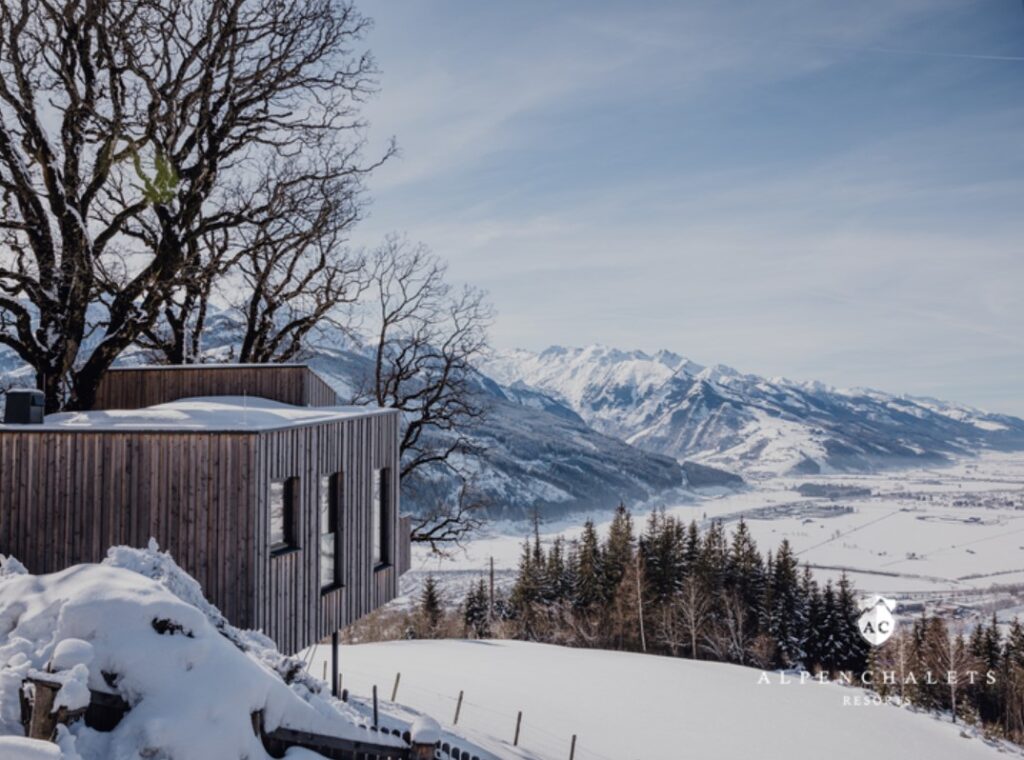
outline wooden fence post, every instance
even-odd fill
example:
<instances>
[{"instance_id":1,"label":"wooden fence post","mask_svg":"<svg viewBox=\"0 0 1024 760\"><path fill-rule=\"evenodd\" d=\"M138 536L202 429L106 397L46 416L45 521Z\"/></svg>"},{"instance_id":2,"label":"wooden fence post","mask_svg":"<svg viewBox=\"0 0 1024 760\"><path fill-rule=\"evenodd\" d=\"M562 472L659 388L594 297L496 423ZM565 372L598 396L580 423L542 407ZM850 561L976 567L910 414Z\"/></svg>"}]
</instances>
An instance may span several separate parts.
<instances>
[{"instance_id":1,"label":"wooden fence post","mask_svg":"<svg viewBox=\"0 0 1024 760\"><path fill-rule=\"evenodd\" d=\"M453 723L453 725L457 725L459 719L461 708L463 701L464 692L460 690L457 702Z\"/></svg>"},{"instance_id":2,"label":"wooden fence post","mask_svg":"<svg viewBox=\"0 0 1024 760\"><path fill-rule=\"evenodd\" d=\"M57 724L67 725L72 721L84 715L86 711L85 707L69 711L66 707L54 708L57 694L64 685L58 674L53 681L43 677L29 676L24 683L32 683L35 698L31 701L31 711L27 728L27 737L44 741L53 741L56 735Z\"/></svg>"},{"instance_id":3,"label":"wooden fence post","mask_svg":"<svg viewBox=\"0 0 1024 760\"><path fill-rule=\"evenodd\" d=\"M574 760L575 756L575 753L577 737L574 733L572 736L571 743L569 760Z\"/></svg>"},{"instance_id":4,"label":"wooden fence post","mask_svg":"<svg viewBox=\"0 0 1024 760\"><path fill-rule=\"evenodd\" d=\"M393 688L391 695L391 702L395 702L397 697L401 674L399 671L396 676Z\"/></svg>"},{"instance_id":5,"label":"wooden fence post","mask_svg":"<svg viewBox=\"0 0 1024 760\"><path fill-rule=\"evenodd\" d=\"M39 680L29 679L34 687L34 697L28 733L28 738L51 742L54 737L58 720L57 715L53 708L56 695L59 687Z\"/></svg>"},{"instance_id":6,"label":"wooden fence post","mask_svg":"<svg viewBox=\"0 0 1024 760\"><path fill-rule=\"evenodd\" d=\"M517 715L516 725L513 746L518 746L519 739L522 719L522 711L519 711Z\"/></svg>"}]
</instances>

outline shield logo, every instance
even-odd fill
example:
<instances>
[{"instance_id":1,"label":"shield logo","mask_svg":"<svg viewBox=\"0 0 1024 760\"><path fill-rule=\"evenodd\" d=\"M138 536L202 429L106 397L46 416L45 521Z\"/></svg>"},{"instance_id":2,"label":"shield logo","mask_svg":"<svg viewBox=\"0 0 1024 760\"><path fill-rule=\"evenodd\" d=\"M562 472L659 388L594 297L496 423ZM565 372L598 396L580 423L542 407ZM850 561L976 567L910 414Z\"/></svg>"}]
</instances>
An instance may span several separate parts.
<instances>
[{"instance_id":1,"label":"shield logo","mask_svg":"<svg viewBox=\"0 0 1024 760\"><path fill-rule=\"evenodd\" d=\"M863 611L858 620L858 629L862 637L873 646L879 646L889 639L894 631L896 622L891 613L896 606L895 600L889 599L879 596L873 596L862 601L859 608Z\"/></svg>"}]
</instances>

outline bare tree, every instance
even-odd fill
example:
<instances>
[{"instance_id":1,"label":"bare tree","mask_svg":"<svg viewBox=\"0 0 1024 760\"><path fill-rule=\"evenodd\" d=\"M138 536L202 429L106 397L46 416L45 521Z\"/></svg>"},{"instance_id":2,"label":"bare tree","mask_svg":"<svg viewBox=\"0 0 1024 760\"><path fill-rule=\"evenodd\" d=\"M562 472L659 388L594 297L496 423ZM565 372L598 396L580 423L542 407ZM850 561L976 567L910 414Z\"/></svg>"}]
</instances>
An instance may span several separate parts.
<instances>
[{"instance_id":1,"label":"bare tree","mask_svg":"<svg viewBox=\"0 0 1024 760\"><path fill-rule=\"evenodd\" d=\"M700 580L691 576L687 578L675 601L679 616L681 630L689 647L691 659L696 659L698 651L698 641L703 639L710 621L711 601Z\"/></svg>"},{"instance_id":2,"label":"bare tree","mask_svg":"<svg viewBox=\"0 0 1024 760\"><path fill-rule=\"evenodd\" d=\"M474 364L488 349L487 333L493 314L483 292L469 286L456 290L447 281L447 266L423 246L412 246L393 236L374 255L369 297L375 320L373 376L363 394L381 406L396 408L406 413L400 446L403 478L429 464L447 464L455 454L474 450L468 431L487 411L478 391L478 379Z\"/></svg>"},{"instance_id":3,"label":"bare tree","mask_svg":"<svg viewBox=\"0 0 1024 760\"><path fill-rule=\"evenodd\" d=\"M276 212L274 187L246 198L247 181L275 162L301 167L309 187L342 182L341 196L358 197L361 175L373 167L359 165L360 131L357 104L374 87L372 59L353 51L369 24L349 3L332 0L27 0L0 3L0 187L5 201L0 212L0 340L34 368L49 407L89 408L103 373L124 350L143 336L175 360L194 355L213 285L242 253L234 243L238 229L260 230L261 222ZM303 185L283 178L278 189Z\"/></svg>"},{"instance_id":4,"label":"bare tree","mask_svg":"<svg viewBox=\"0 0 1024 760\"><path fill-rule=\"evenodd\" d=\"M967 647L961 630L954 635L948 630L942 618L935 617L929 620L926 634L927 658L929 668L935 670L935 681L944 682L947 688L952 722L956 724L960 691L967 687L968 673L976 669L977 665Z\"/></svg>"},{"instance_id":5,"label":"bare tree","mask_svg":"<svg viewBox=\"0 0 1024 760\"><path fill-rule=\"evenodd\" d=\"M488 350L487 333L493 314L483 292L471 287L457 288L448 283L446 265L422 246L413 246L392 236L373 255L368 296L371 325L372 369L356 400L397 409L404 412L400 443L402 487L410 487L410 477L432 466L465 477L459 468L459 457L476 451L471 432L487 412L475 364ZM439 544L439 536L461 536L472 511L459 502L426 516L413 531L413 540Z\"/></svg>"},{"instance_id":6,"label":"bare tree","mask_svg":"<svg viewBox=\"0 0 1024 760\"><path fill-rule=\"evenodd\" d=\"M717 660L745 664L749 658L749 652L753 642L747 622L747 611L743 598L738 592L733 591L725 594L720 611L721 614L717 624L707 627L704 638L705 645Z\"/></svg>"},{"instance_id":7,"label":"bare tree","mask_svg":"<svg viewBox=\"0 0 1024 760\"><path fill-rule=\"evenodd\" d=\"M671 600L659 606L655 625L654 634L656 642L667 648L671 656L676 657L679 653L690 641L683 630L682 619L678 605Z\"/></svg>"},{"instance_id":8,"label":"bare tree","mask_svg":"<svg viewBox=\"0 0 1024 760\"><path fill-rule=\"evenodd\" d=\"M287 168L282 171L284 178L266 184L279 190L267 205L274 211L251 230L245 229L238 258L243 297L235 306L243 318L244 331L240 341L238 359L244 362L288 361L299 355L311 334L326 323L345 331L348 325L338 321L342 307L355 303L368 285L365 256L346 247L345 235L359 217L359 207L348 177L343 176L313 181L308 176L289 187L289 175L297 170Z\"/></svg>"},{"instance_id":9,"label":"bare tree","mask_svg":"<svg viewBox=\"0 0 1024 760\"><path fill-rule=\"evenodd\" d=\"M483 524L482 511L486 503L474 488L471 480L463 480L454 499L448 498L438 499L433 508L413 517L411 532L415 540L429 544L433 552L440 556L447 556Z\"/></svg>"}]
</instances>

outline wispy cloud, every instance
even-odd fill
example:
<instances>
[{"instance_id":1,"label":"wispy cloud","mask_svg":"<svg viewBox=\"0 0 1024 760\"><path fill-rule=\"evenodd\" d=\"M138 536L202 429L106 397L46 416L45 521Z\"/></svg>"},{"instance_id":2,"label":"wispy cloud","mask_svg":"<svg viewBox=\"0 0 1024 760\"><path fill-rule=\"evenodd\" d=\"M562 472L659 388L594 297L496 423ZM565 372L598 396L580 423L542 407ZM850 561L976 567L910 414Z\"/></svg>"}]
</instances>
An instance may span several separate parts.
<instances>
[{"instance_id":1,"label":"wispy cloud","mask_svg":"<svg viewBox=\"0 0 1024 760\"><path fill-rule=\"evenodd\" d=\"M423 240L450 259L455 275L490 288L500 313L494 336L499 346L599 342L684 351L705 362L724 361L754 371L947 396L1024 413L1019 381L1024 375L1024 315L1017 292L1024 277L1019 199L1024 191L1024 158L1018 148L1024 113L1016 104L1022 50L1003 18L968 15L960 2L936 0L855 4L781 0L771 3L589 3L583 4L369 3L380 10L377 52L385 71L383 92L369 113L379 133L398 135L404 156L374 179L375 214L362 233L368 242L394 228Z\"/></svg>"}]
</instances>

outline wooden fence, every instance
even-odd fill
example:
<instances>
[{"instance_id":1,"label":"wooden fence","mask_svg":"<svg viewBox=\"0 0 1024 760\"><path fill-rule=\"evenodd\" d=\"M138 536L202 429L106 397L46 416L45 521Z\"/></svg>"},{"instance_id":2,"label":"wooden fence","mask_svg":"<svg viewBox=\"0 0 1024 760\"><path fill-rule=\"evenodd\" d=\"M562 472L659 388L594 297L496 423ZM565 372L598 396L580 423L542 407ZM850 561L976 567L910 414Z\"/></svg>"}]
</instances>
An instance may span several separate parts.
<instances>
[{"instance_id":1,"label":"wooden fence","mask_svg":"<svg viewBox=\"0 0 1024 760\"><path fill-rule=\"evenodd\" d=\"M314 733L287 727L279 727L270 731L265 730L263 712L258 710L251 715L253 729L269 755L275 758L283 758L290 747L300 747L313 751L330 760L414 760L425 757L434 758L436 748L453 760L480 760L478 758L447 744L437 748L429 745L412 745L409 730L403 731L396 728L366 727L367 739L358 740ZM98 731L107 732L114 730L131 707L118 695L90 690L90 703L86 709L70 713L65 710L52 710L53 700L63 684L59 676L35 675L25 680L20 692L21 704L21 720L27 736L45 741L54 741L57 724L83 719L88 727ZM384 736L400 740L402 746L373 740ZM28 684L32 686L33 700L26 697Z\"/></svg>"}]
</instances>

